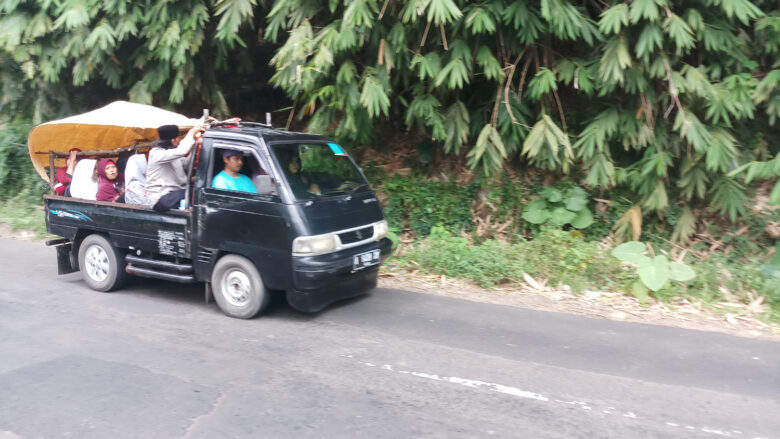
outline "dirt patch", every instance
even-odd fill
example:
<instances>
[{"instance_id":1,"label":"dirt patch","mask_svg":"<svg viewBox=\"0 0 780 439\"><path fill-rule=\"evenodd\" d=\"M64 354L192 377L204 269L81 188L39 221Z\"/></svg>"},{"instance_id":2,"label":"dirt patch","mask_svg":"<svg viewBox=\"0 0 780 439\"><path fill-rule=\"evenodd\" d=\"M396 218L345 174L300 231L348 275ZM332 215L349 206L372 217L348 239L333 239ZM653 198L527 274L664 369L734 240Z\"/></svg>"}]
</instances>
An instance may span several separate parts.
<instances>
[{"instance_id":1,"label":"dirt patch","mask_svg":"<svg viewBox=\"0 0 780 439\"><path fill-rule=\"evenodd\" d=\"M26 241L33 241L40 240L36 233L32 231L22 229L14 230L7 224L0 222L0 238L4 238L21 240Z\"/></svg>"},{"instance_id":2,"label":"dirt patch","mask_svg":"<svg viewBox=\"0 0 780 439\"><path fill-rule=\"evenodd\" d=\"M384 269L380 275L379 287L390 288L457 298L479 302L574 314L591 317L668 326L725 333L741 337L767 339L780 342L780 325L769 325L746 314L745 305L728 303L712 304L683 300L673 305L652 301L645 305L640 304L636 298L613 292L587 291L582 295L545 286L531 278L526 278L526 282L518 288L486 290L468 282L439 276L424 275L406 272L390 272Z\"/></svg>"}]
</instances>

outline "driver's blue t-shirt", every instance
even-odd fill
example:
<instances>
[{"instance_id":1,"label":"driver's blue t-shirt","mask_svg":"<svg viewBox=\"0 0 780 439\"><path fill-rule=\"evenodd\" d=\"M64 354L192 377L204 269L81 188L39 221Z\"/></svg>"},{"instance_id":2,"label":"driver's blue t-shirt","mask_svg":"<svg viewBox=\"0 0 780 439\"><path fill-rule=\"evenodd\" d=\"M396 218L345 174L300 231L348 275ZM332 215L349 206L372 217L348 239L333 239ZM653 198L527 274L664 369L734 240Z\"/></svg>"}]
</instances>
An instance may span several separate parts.
<instances>
[{"instance_id":1,"label":"driver's blue t-shirt","mask_svg":"<svg viewBox=\"0 0 780 439\"><path fill-rule=\"evenodd\" d=\"M258 193L250 178L245 175L241 174L234 178L224 171L222 171L213 178L212 184L212 188L253 193Z\"/></svg>"}]
</instances>

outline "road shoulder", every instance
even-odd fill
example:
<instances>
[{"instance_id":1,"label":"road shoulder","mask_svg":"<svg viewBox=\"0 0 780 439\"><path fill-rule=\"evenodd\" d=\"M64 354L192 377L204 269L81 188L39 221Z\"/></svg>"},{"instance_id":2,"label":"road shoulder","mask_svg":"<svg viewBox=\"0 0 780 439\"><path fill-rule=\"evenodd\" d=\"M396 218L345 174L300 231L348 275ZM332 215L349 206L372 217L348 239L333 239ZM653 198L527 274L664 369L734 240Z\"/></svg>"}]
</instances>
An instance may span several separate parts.
<instances>
[{"instance_id":1,"label":"road shoulder","mask_svg":"<svg viewBox=\"0 0 780 439\"><path fill-rule=\"evenodd\" d=\"M409 272L383 270L380 275L379 287L457 298L477 302L565 313L613 320L669 326L682 328L724 333L741 337L780 341L780 325L771 325L748 316L739 314L738 309L724 313L709 308L703 303L681 302L673 306L655 301L643 305L634 297L612 292L588 291L582 294L575 294L570 291L549 287L531 279L518 288L503 288L487 290L462 280Z\"/></svg>"}]
</instances>

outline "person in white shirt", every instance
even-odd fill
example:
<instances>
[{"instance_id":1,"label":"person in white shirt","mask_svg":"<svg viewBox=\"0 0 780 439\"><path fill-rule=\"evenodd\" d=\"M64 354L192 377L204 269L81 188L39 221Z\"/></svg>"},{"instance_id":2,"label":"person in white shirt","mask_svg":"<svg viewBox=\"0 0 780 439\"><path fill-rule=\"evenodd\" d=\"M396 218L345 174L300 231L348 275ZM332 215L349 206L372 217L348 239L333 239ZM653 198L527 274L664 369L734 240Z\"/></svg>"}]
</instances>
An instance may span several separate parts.
<instances>
[{"instance_id":1,"label":"person in white shirt","mask_svg":"<svg viewBox=\"0 0 780 439\"><path fill-rule=\"evenodd\" d=\"M135 154L128 159L125 171L125 203L131 204L148 205L148 200L146 194L146 174L147 164L145 155L141 154Z\"/></svg>"},{"instance_id":2,"label":"person in white shirt","mask_svg":"<svg viewBox=\"0 0 780 439\"><path fill-rule=\"evenodd\" d=\"M158 128L159 137L150 151L146 173L146 192L149 205L153 207L155 211L163 211L179 205L184 196L187 183L187 155L191 150L195 142L195 135L206 130L203 125L197 125L190 129L182 140L178 135L178 127L174 125L165 125Z\"/></svg>"}]
</instances>

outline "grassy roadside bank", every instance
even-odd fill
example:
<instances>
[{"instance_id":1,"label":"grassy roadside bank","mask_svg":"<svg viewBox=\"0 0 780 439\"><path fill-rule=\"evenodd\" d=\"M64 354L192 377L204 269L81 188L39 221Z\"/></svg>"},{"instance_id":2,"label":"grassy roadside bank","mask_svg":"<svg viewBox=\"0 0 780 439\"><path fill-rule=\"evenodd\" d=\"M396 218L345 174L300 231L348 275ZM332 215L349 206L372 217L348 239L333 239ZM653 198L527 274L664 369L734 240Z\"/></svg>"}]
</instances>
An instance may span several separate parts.
<instances>
[{"instance_id":1,"label":"grassy roadside bank","mask_svg":"<svg viewBox=\"0 0 780 439\"><path fill-rule=\"evenodd\" d=\"M513 243L489 240L476 244L464 237L454 236L440 229L435 229L431 235L419 241L402 246L391 266L395 271L427 274L459 279L466 279L483 288L490 290L510 290L530 286L534 289L551 289L579 296L587 296L602 292L614 292L633 297L632 287L638 277L633 266L621 262L610 253L610 248L599 242L589 242L576 235L563 230L545 229L532 240L523 240ZM759 265L733 263L722 257L712 257L708 261L688 255L684 257L696 273L696 277L688 282L669 282L661 289L637 300L646 308L659 303L671 309L691 305L723 316L729 323L734 319L747 318L776 325L780 322L780 280L765 276ZM669 257L678 257L683 253L679 252Z\"/></svg>"},{"instance_id":2,"label":"grassy roadside bank","mask_svg":"<svg viewBox=\"0 0 780 439\"><path fill-rule=\"evenodd\" d=\"M0 224L4 224L12 231L23 232L28 232L30 236L38 239L42 239L49 236L46 232L43 209L42 205L34 203L22 201L7 201L0 204Z\"/></svg>"}]
</instances>

